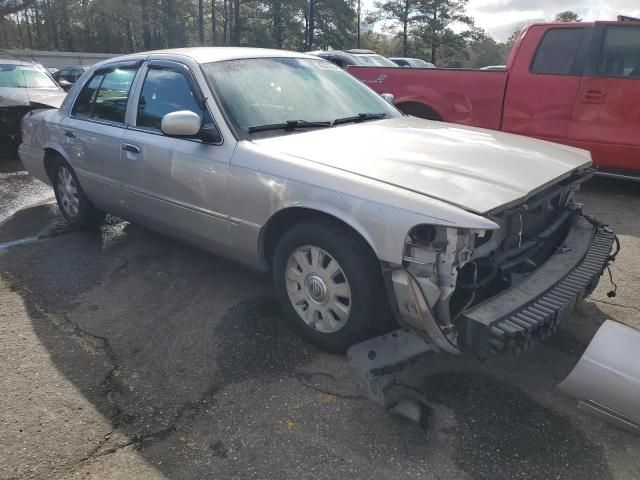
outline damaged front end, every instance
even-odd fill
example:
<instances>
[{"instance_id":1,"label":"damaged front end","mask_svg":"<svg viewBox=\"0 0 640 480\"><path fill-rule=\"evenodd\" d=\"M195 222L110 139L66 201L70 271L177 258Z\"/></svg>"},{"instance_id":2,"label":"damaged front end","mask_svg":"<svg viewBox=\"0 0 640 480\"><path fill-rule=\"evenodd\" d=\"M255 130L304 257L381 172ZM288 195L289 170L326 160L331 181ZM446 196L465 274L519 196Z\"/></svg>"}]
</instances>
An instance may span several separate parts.
<instances>
[{"instance_id":1,"label":"damaged front end","mask_svg":"<svg viewBox=\"0 0 640 480\"><path fill-rule=\"evenodd\" d=\"M583 171L537 194L523 203L493 212L488 217L501 227L497 230L470 230L422 225L413 229L407 236L403 267L392 270L391 278L400 323L415 329L448 353L471 351L483 357L491 353L506 352L518 353L549 336L566 316L575 309L577 301L592 292L611 258L611 251L615 236L607 227L585 216L572 198L581 183L590 177L591 173Z\"/></svg>"},{"instance_id":2,"label":"damaged front end","mask_svg":"<svg viewBox=\"0 0 640 480\"><path fill-rule=\"evenodd\" d=\"M389 276L396 303L396 314L402 329L353 345L347 353L359 386L368 397L383 405L389 411L422 423L424 399L414 391L399 388L393 376L408 365L427 355L443 350L453 354L469 350L482 358L494 353L519 353L548 337L575 308L577 303L595 288L604 270L615 257L619 248L616 236L608 227L585 215L573 198L581 183L591 177L592 170L580 172L515 206L509 206L488 215L500 228L495 230L472 230L424 225L416 227L407 235L402 266L391 269ZM615 253L611 254L614 241L618 247Z\"/></svg>"}]
</instances>

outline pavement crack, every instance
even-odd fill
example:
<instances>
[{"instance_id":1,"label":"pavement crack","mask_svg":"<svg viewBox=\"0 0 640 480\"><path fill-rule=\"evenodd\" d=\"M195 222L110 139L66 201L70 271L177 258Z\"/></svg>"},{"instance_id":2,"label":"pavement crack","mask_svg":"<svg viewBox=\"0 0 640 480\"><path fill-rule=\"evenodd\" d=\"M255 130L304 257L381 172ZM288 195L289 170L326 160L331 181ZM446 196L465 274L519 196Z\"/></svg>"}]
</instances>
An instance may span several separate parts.
<instances>
[{"instance_id":1,"label":"pavement crack","mask_svg":"<svg viewBox=\"0 0 640 480\"><path fill-rule=\"evenodd\" d=\"M95 460L102 457L115 453L119 450L125 448L134 444L134 441L126 437L128 441L116 445L104 450L102 450L105 445L111 440L111 435L118 431L116 427L112 431L105 435L103 439L99 442L97 446L89 452L86 456L81 459L78 463L84 463Z\"/></svg>"},{"instance_id":2,"label":"pavement crack","mask_svg":"<svg viewBox=\"0 0 640 480\"><path fill-rule=\"evenodd\" d=\"M183 403L167 427L164 428L150 434L135 436L133 441L138 449L143 448L167 438L170 434L176 431L181 420L189 414L193 415L209 403L209 401L220 389L219 385L215 383L209 386L200 396L197 400Z\"/></svg>"},{"instance_id":3,"label":"pavement crack","mask_svg":"<svg viewBox=\"0 0 640 480\"><path fill-rule=\"evenodd\" d=\"M336 382L336 378L331 374L324 372L315 372L293 371L292 376L300 385L326 395L331 395L337 398L348 400L368 400L364 395L351 395L339 393L313 385L310 382L314 377L319 376L331 379Z\"/></svg>"}]
</instances>

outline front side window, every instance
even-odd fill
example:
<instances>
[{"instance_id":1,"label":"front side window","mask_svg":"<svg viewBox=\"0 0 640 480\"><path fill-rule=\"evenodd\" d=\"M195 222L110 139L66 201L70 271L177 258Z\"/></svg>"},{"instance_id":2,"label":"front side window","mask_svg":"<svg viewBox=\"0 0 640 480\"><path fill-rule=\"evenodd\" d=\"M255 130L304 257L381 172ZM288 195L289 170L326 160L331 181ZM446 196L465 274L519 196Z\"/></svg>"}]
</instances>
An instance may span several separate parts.
<instances>
[{"instance_id":1,"label":"front side window","mask_svg":"<svg viewBox=\"0 0 640 480\"><path fill-rule=\"evenodd\" d=\"M72 110L72 115L123 124L125 120L126 109L130 90L138 67L117 67L97 72L83 88L80 93Z\"/></svg>"},{"instance_id":2,"label":"front side window","mask_svg":"<svg viewBox=\"0 0 640 480\"><path fill-rule=\"evenodd\" d=\"M598 75L629 77L640 77L640 27L610 26L606 29L597 69Z\"/></svg>"},{"instance_id":3,"label":"front side window","mask_svg":"<svg viewBox=\"0 0 640 480\"><path fill-rule=\"evenodd\" d=\"M576 58L584 33L584 28L555 28L546 32L537 50L531 69L532 73L541 74L571 75L574 71L574 66Z\"/></svg>"},{"instance_id":4,"label":"front side window","mask_svg":"<svg viewBox=\"0 0 640 480\"><path fill-rule=\"evenodd\" d=\"M257 58L215 62L203 65L203 69L213 85L229 118L236 128L249 133L250 127L299 121L312 122L330 122L346 117L370 114L392 117L401 115L393 106L352 76L332 63L321 59L291 58Z\"/></svg>"},{"instance_id":5,"label":"front side window","mask_svg":"<svg viewBox=\"0 0 640 480\"><path fill-rule=\"evenodd\" d=\"M137 126L160 131L162 119L166 114L177 111L188 110L198 114L203 119L203 110L199 105L187 79L183 73L168 69L161 69L151 68L147 73L140 96L137 109Z\"/></svg>"}]
</instances>

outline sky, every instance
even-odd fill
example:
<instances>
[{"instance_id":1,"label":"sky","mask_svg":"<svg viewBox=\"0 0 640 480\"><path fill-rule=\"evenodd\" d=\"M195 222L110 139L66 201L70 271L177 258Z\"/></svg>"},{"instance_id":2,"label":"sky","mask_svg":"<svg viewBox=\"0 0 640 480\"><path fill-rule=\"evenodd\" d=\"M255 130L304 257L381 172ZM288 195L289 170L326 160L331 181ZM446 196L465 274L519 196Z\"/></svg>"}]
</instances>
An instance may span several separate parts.
<instances>
[{"instance_id":1,"label":"sky","mask_svg":"<svg viewBox=\"0 0 640 480\"><path fill-rule=\"evenodd\" d=\"M576 11L584 21L599 20L614 20L620 14L629 16L640 17L640 0L469 0L467 13L474 18L476 25L484 29L497 41L505 41L514 30L518 29L525 24L541 21L550 20L559 12L569 10ZM374 0L363 0L363 12L373 7Z\"/></svg>"}]
</instances>

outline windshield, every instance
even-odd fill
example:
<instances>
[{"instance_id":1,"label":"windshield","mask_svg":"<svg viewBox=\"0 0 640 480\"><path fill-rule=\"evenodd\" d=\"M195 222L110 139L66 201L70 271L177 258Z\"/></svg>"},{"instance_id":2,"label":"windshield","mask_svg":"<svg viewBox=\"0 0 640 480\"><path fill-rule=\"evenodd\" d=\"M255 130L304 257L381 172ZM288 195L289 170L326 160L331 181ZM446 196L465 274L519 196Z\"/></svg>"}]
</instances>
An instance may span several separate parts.
<instances>
[{"instance_id":1,"label":"windshield","mask_svg":"<svg viewBox=\"0 0 640 480\"><path fill-rule=\"evenodd\" d=\"M21 88L58 88L53 80L37 67L28 65L4 64L0 64L0 87Z\"/></svg>"},{"instance_id":2,"label":"windshield","mask_svg":"<svg viewBox=\"0 0 640 480\"><path fill-rule=\"evenodd\" d=\"M295 121L316 122L333 122L337 119L368 114L382 114L388 118L402 115L396 109L381 97L349 74L330 62L320 59L290 58L258 58L222 61L203 65L203 70L212 83L228 116L236 128L246 132L252 127L279 124Z\"/></svg>"},{"instance_id":3,"label":"windshield","mask_svg":"<svg viewBox=\"0 0 640 480\"><path fill-rule=\"evenodd\" d=\"M398 67L398 65L389 59L380 55L376 54L368 54L366 55L360 54L354 55L359 65L366 66Z\"/></svg>"}]
</instances>

